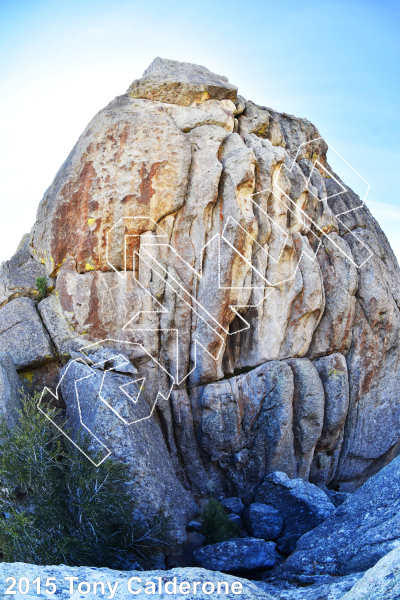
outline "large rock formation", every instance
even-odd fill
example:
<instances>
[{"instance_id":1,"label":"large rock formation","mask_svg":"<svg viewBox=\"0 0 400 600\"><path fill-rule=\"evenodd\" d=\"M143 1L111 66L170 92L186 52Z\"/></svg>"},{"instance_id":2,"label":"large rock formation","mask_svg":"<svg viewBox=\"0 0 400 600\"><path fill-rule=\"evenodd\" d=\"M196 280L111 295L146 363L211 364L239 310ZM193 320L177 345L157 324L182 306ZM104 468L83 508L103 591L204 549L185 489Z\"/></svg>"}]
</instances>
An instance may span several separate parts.
<instances>
[{"instance_id":1,"label":"large rock formation","mask_svg":"<svg viewBox=\"0 0 400 600\"><path fill-rule=\"evenodd\" d=\"M42 369L50 362L56 370L91 343L126 353L143 381L142 398L150 409L149 428L158 433L148 443L160 446L163 465L194 498L239 496L248 505L266 475L276 471L343 492L353 491L398 454L400 446L400 269L386 237L362 201L332 171L327 160L327 144L310 122L246 101L228 80L201 67L158 58L125 94L116 98L90 122L42 199L31 235L0 273L0 350L9 350L20 373ZM33 276L47 274L50 294L36 306ZM65 402L71 417L76 409L72 381ZM140 430L132 423L132 439Z\"/></svg>"}]
</instances>

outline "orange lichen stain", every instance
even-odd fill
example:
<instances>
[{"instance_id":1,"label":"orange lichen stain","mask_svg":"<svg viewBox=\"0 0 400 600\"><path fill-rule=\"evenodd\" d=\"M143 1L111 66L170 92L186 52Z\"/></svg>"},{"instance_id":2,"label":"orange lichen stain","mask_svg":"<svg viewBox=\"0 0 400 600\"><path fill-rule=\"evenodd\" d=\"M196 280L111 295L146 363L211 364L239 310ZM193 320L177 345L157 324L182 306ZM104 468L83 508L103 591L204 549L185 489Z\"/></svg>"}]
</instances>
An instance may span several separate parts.
<instances>
[{"instance_id":1,"label":"orange lichen stain","mask_svg":"<svg viewBox=\"0 0 400 600\"><path fill-rule=\"evenodd\" d=\"M116 152L114 158L115 162L119 160L124 150L128 140L129 132L129 124L125 123L123 129L121 136L120 134L119 145L118 149Z\"/></svg>"},{"instance_id":2,"label":"orange lichen stain","mask_svg":"<svg viewBox=\"0 0 400 600\"><path fill-rule=\"evenodd\" d=\"M88 206L91 199L91 195L96 175L92 160L83 164L80 173L69 182L62 190L61 195L67 201L59 203L59 209L53 222L52 226L54 242L52 253L55 258L55 263L58 264L69 254L73 253L76 257L78 264L86 254L87 257L90 253L91 249L94 245L92 232L84 233L79 225L87 222L89 210Z\"/></svg>"},{"instance_id":3,"label":"orange lichen stain","mask_svg":"<svg viewBox=\"0 0 400 600\"><path fill-rule=\"evenodd\" d=\"M220 234L222 235L223 228L224 224L223 207L223 203L221 199L219 211L220 225Z\"/></svg>"},{"instance_id":4,"label":"orange lichen stain","mask_svg":"<svg viewBox=\"0 0 400 600\"><path fill-rule=\"evenodd\" d=\"M140 169L139 174L142 180L139 187L140 192L140 196L137 200L146 204L149 205L152 197L156 191L152 188L153 179L158 173L162 165L166 164L167 161L162 161L158 162L154 162L151 166L148 172L144 163L143 163Z\"/></svg>"},{"instance_id":5,"label":"orange lichen stain","mask_svg":"<svg viewBox=\"0 0 400 600\"><path fill-rule=\"evenodd\" d=\"M140 247L140 239L139 235L131 235L127 228L125 228L126 252L126 264L125 268L129 271L133 270L134 262L136 265L136 271L138 268L138 261L134 259L137 252L138 254ZM138 277L138 272L136 274Z\"/></svg>"}]
</instances>

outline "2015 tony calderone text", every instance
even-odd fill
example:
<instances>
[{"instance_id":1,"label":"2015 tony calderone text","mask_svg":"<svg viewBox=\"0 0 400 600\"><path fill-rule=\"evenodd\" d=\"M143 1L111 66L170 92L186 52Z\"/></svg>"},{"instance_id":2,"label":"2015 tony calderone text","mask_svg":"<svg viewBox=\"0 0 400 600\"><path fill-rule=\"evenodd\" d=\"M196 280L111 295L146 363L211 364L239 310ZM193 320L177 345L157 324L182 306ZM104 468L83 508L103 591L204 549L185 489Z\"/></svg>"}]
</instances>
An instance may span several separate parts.
<instances>
[{"instance_id":1,"label":"2015 tony calderone text","mask_svg":"<svg viewBox=\"0 0 400 600\"><path fill-rule=\"evenodd\" d=\"M79 581L79 577L66 576L61 587L54 577L42 578L38 577L31 581L26 577L8 577L5 581L7 587L4 593L12 595L19 594L25 595L29 594L52 596L62 589L66 593L72 595L77 591L82 596L90 594L90 598L96 595L105 597L109 600L113 599L118 591L125 587L126 591L133 596L142 595L160 595L165 594L173 596L178 594L209 595L213 594L213 598L230 594L239 595L243 592L242 583L238 581L229 582L225 581L187 581L183 580L178 583L177 576L169 579L165 576L146 579L136 576L130 577L126 582L122 581Z\"/></svg>"}]
</instances>

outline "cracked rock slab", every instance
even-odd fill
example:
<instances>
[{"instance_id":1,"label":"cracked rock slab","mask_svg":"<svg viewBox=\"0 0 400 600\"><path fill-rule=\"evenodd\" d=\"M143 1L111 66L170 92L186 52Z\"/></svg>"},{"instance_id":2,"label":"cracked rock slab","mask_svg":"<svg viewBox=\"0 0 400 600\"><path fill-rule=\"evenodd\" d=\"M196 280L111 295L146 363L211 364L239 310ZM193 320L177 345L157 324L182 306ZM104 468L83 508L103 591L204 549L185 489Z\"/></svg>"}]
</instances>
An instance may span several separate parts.
<instances>
[{"instance_id":1,"label":"cracked rock slab","mask_svg":"<svg viewBox=\"0 0 400 600\"><path fill-rule=\"evenodd\" d=\"M235 102L237 94L237 87L229 83L228 78L213 73L203 66L164 59L157 57L144 72L142 78L134 81L128 89L129 95L136 98L145 98L188 107L192 102L202 102L210 99L223 100L227 99Z\"/></svg>"},{"instance_id":2,"label":"cracked rock slab","mask_svg":"<svg viewBox=\"0 0 400 600\"><path fill-rule=\"evenodd\" d=\"M52 294L38 304L38 309L46 328L50 335L52 340L56 347L60 358L66 361L71 357L71 352L77 352L88 344L74 329L67 320L62 309L58 295Z\"/></svg>"},{"instance_id":3,"label":"cracked rock slab","mask_svg":"<svg viewBox=\"0 0 400 600\"><path fill-rule=\"evenodd\" d=\"M50 339L37 312L35 302L28 298L18 298L13 300L0 309L0 352L9 352L15 365L18 370L30 367L39 367L47 364L55 360L55 356L52 347Z\"/></svg>"},{"instance_id":4,"label":"cracked rock slab","mask_svg":"<svg viewBox=\"0 0 400 600\"><path fill-rule=\"evenodd\" d=\"M176 477L164 439L150 408L139 391L139 385L129 377L112 371L102 371L71 360L62 370L60 382L61 393L66 405L68 423L74 439L82 423L92 435L91 446L107 457L111 452L111 459L123 461L128 466L130 481L128 488L135 495L139 508L145 514L154 514L159 510L172 517L171 527L179 540L184 542L186 525L198 511L197 507L188 491L184 489Z\"/></svg>"}]
</instances>

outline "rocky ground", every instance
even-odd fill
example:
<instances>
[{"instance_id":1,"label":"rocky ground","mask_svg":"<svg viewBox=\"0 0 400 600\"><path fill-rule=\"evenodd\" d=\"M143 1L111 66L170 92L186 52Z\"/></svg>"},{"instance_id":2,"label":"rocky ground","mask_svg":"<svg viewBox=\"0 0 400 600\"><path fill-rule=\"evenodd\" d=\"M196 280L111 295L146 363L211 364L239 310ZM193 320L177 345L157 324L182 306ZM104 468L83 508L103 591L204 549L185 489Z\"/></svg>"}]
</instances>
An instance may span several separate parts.
<instances>
[{"instance_id":1,"label":"rocky ground","mask_svg":"<svg viewBox=\"0 0 400 600\"><path fill-rule=\"evenodd\" d=\"M323 577L299 584L284 582L267 583L250 581L242 578L200 568L178 568L167 571L133 571L123 572L106 569L75 568L63 566L49 566L43 567L18 563L9 564L5 563L0 564L0 570L2 582L9 578L15 578L18 583L23 576L31 582L40 577L42 582L52 583L57 587L54 597L62 599L89 597L110 597L120 600L136 597L142 600L153 597L165 600L172 597L177 599L202 600L209 598L239 598L245 600L397 600L400 595L400 551L395 549L377 563L375 567L365 572L341 577ZM36 586L31 586L29 593L21 593L17 585L10 591L16 591L15 598L37 599ZM226 582L228 586L228 593L219 595L210 592L214 587L217 591L219 582ZM22 592L26 591L25 582L21 583ZM103 582L104 589L99 584L94 588L95 582ZM183 581L189 583L185 587L179 588ZM198 583L194 594L194 582ZM12 579L6 583L12 585ZM202 586L206 583L204 592ZM223 593L227 589L222 587Z\"/></svg>"},{"instance_id":2,"label":"rocky ground","mask_svg":"<svg viewBox=\"0 0 400 600\"><path fill-rule=\"evenodd\" d=\"M244 99L227 79L203 67L157 58L133 84L92 119L44 195L32 231L23 238L14 256L0 266L0 406L12 428L20 401L19 390L41 392L40 407L45 414L49 402L61 408L74 435L85 424L96 450L128 465L131 489L145 516L161 510L172 517L171 527L182 551L165 558L168 566L176 566L180 577L217 577L193 565L255 579L245 583L247 598L353 598L396 597L397 576L399 447L400 429L400 269L386 237L364 203L328 166L328 146L312 123ZM208 497L219 499L239 527L240 537L208 546L194 520ZM46 291L41 295L36 278L44 278ZM17 565L21 571L42 568Z\"/></svg>"}]
</instances>

